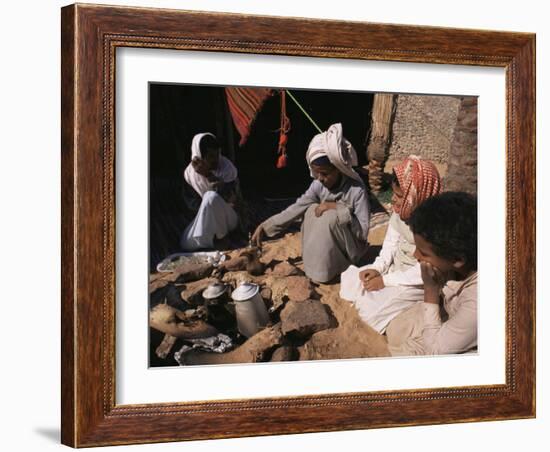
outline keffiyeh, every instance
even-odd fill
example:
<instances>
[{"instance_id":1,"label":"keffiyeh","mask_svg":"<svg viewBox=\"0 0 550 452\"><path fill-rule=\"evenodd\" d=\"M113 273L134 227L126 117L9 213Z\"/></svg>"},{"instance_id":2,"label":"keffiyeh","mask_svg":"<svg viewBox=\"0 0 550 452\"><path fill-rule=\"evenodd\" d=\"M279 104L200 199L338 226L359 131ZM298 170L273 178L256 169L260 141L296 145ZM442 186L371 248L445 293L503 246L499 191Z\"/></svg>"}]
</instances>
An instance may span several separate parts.
<instances>
[{"instance_id":1,"label":"keffiyeh","mask_svg":"<svg viewBox=\"0 0 550 452\"><path fill-rule=\"evenodd\" d=\"M441 178L437 169L431 161L422 159L416 155L411 155L401 163L395 166L393 170L396 175L399 185L403 192L403 201L400 209L394 211L399 215L402 220L407 220L415 209L425 200L442 192Z\"/></svg>"}]
</instances>

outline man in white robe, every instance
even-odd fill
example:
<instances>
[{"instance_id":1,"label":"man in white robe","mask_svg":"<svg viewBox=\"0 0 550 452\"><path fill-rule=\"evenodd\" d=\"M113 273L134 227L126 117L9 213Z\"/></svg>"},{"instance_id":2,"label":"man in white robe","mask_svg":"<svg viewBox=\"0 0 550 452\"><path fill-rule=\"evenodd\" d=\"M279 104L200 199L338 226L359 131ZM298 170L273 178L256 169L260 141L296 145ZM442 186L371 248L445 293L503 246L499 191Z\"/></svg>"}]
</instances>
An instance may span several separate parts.
<instances>
[{"instance_id":1,"label":"man in white robe","mask_svg":"<svg viewBox=\"0 0 550 452\"><path fill-rule=\"evenodd\" d=\"M181 248L187 251L192 251L200 249L210 249L214 247L214 239L220 239L224 237L230 232L237 228L239 221L237 213L230 203L225 200L220 193L229 191L228 186L237 182L237 170L231 161L220 154L220 147L214 135L210 133L199 133L193 138L191 148L191 162L184 171L185 182L192 188L192 194L186 194L186 203L190 209L197 211L195 218L185 229L181 237Z\"/></svg>"}]
</instances>

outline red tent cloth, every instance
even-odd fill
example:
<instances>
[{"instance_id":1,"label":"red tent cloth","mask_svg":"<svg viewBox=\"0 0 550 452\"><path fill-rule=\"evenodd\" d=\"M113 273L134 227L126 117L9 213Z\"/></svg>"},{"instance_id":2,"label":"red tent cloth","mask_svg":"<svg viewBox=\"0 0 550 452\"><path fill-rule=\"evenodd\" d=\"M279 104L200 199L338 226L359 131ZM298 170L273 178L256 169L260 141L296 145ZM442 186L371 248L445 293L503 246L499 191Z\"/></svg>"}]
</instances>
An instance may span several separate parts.
<instances>
[{"instance_id":1,"label":"red tent cloth","mask_svg":"<svg viewBox=\"0 0 550 452\"><path fill-rule=\"evenodd\" d=\"M245 144L250 134L252 126L259 112L267 100L277 92L275 90L267 88L235 88L225 88L228 105L235 125L241 137L239 144L241 146Z\"/></svg>"}]
</instances>

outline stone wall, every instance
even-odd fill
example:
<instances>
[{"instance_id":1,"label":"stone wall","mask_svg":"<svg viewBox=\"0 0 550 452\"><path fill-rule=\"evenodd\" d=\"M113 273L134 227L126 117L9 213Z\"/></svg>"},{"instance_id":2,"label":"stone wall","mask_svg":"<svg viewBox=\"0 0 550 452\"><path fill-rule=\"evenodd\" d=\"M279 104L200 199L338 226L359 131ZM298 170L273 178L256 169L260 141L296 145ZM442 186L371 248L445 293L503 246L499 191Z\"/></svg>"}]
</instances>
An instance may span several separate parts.
<instances>
[{"instance_id":1,"label":"stone wall","mask_svg":"<svg viewBox=\"0 0 550 452\"><path fill-rule=\"evenodd\" d=\"M426 95L397 95L396 108L392 131L392 138L389 151L389 160L401 160L412 153L439 163L447 163L454 129L456 124L460 98L452 96Z\"/></svg>"}]
</instances>

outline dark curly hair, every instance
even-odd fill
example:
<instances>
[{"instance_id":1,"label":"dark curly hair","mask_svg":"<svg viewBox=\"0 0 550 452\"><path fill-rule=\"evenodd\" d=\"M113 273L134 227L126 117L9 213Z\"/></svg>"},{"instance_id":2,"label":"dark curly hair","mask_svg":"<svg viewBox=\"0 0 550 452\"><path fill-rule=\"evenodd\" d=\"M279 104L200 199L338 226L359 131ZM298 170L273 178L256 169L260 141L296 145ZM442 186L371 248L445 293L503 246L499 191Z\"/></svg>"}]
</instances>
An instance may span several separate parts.
<instances>
[{"instance_id":1,"label":"dark curly hair","mask_svg":"<svg viewBox=\"0 0 550 452\"><path fill-rule=\"evenodd\" d=\"M453 261L463 259L468 270L477 270L477 201L475 197L463 192L446 192L439 195L430 197L415 209L409 221L413 233L419 235L431 244L433 250L439 257Z\"/></svg>"}]
</instances>

